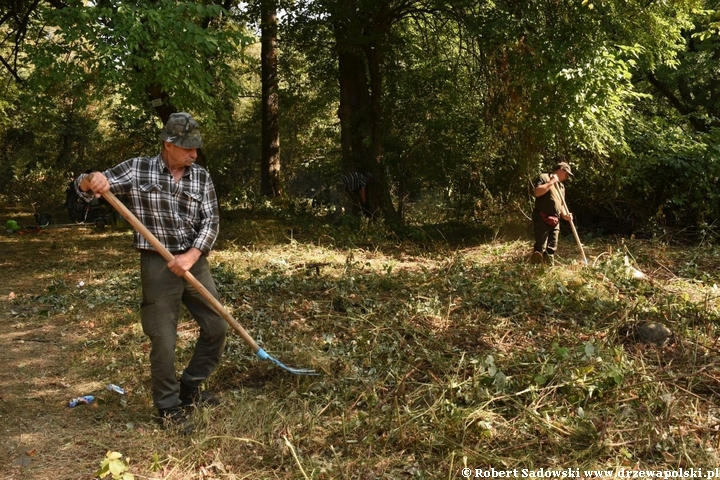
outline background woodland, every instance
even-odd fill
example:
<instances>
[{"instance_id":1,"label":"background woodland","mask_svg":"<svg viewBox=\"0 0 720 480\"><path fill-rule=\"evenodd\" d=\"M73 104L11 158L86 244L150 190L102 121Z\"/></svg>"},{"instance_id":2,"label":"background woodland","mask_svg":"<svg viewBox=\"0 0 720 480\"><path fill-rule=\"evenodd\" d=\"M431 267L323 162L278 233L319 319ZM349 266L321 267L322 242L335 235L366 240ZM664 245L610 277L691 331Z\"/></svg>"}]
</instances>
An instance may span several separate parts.
<instances>
[{"instance_id":1,"label":"background woodland","mask_svg":"<svg viewBox=\"0 0 720 480\"><path fill-rule=\"evenodd\" d=\"M131 157L159 151L158 131L172 111L189 111L202 123L205 143L200 160L213 174L225 210L275 208L287 212L319 213L309 207L331 202L337 176L357 169L375 174L369 198L378 217L397 230L407 225L470 222L495 230L526 220L532 206L530 182L560 159L570 162L577 173L568 190L569 204L584 235L617 233L651 237L677 230L701 238L713 233L720 214L718 148L720 55L715 1L541 1L334 0L185 2L170 0L97 1L11 0L0 5L0 200L46 210L62 206L67 181L87 169L103 169Z\"/></svg>"}]
</instances>

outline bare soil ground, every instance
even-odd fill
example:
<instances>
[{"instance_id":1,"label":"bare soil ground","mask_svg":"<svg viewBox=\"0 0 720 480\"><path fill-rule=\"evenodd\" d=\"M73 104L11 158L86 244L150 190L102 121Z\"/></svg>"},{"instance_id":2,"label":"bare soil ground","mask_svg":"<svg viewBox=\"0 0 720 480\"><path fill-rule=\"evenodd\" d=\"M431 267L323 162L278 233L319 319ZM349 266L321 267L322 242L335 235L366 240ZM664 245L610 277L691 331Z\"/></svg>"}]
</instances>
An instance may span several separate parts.
<instances>
[{"instance_id":1,"label":"bare soil ground","mask_svg":"<svg viewBox=\"0 0 720 480\"><path fill-rule=\"evenodd\" d=\"M0 286L0 420L2 432L0 439L0 477L6 479L43 479L78 478L76 468L69 465L85 464L87 472L93 472L99 466L98 449L104 449L105 438L114 436L113 430L123 420L115 419L100 430L97 403L71 409L66 406L70 400L81 395L92 394L109 402L121 401L103 389L110 376L99 375L91 379L74 367L84 361L83 352L87 343L94 341L94 318L70 311L50 317L46 311L53 284L70 284L91 283L99 266L134 261L136 256L129 246L129 235L125 233L101 232L81 227L46 229L42 233L6 234L0 235L0 268L2 275ZM23 218L25 226L34 222L29 218ZM152 434L153 428L148 421L148 434Z\"/></svg>"}]
</instances>

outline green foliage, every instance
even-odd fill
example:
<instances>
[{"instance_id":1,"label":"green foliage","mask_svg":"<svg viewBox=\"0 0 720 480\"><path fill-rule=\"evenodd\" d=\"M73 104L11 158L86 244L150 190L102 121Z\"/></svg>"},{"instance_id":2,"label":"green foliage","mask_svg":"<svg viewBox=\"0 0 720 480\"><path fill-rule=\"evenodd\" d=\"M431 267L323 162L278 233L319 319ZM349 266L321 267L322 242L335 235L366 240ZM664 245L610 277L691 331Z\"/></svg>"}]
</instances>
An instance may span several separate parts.
<instances>
[{"instance_id":1,"label":"green foliage","mask_svg":"<svg viewBox=\"0 0 720 480\"><path fill-rule=\"evenodd\" d=\"M677 131L675 136L667 134L658 142L641 144L638 150L647 152L640 155L632 170L628 172L628 182L633 198L645 199L655 211L650 213L658 225L677 228L713 223L720 219L720 211L718 207L719 193L717 187L717 180L720 176L720 164L718 160L718 150L713 141L703 142L697 141Z\"/></svg>"},{"instance_id":2,"label":"green foliage","mask_svg":"<svg viewBox=\"0 0 720 480\"><path fill-rule=\"evenodd\" d=\"M603 175L590 164L593 160L630 152L628 124L636 113L635 107L646 95L633 81L640 67L655 62L672 62L681 48L682 29L690 24L690 5L669 7L654 4L647 8L639 3L569 4L530 3L521 8L502 2L480 7L471 2L456 4L454 9L438 8L397 17L383 42L382 83L383 161L390 176L390 191L403 213L409 213L424 191L439 199L436 212L426 222L437 218L470 219L478 201L506 206L519 202L525 194L526 180L552 164L560 155L587 166L587 175ZM293 45L305 45L306 71L323 86L327 83L327 72L335 72L325 45L331 33L317 23L323 9L332 15L342 6L318 1L311 5L300 4L288 20L288 30L294 34ZM372 1L359 5L365 14L347 16L348 28L358 32L377 19L371 12ZM362 38L351 37L361 48ZM629 26L625 18L636 20ZM379 41L377 36L364 42Z\"/></svg>"},{"instance_id":3,"label":"green foliage","mask_svg":"<svg viewBox=\"0 0 720 480\"><path fill-rule=\"evenodd\" d=\"M714 227L720 218L720 208L717 184L720 173L720 165L717 160L716 134L690 134L670 121L656 117L649 119L637 118L633 121L629 147L635 153L618 156L609 161L598 162L596 167L590 172L584 170L571 184L567 195L587 216L591 215L595 226L606 233L632 233L649 237L673 238L673 232L681 232L679 238L708 239L717 238Z\"/></svg>"},{"instance_id":4,"label":"green foliage","mask_svg":"<svg viewBox=\"0 0 720 480\"><path fill-rule=\"evenodd\" d=\"M558 105L558 121L567 122L567 128L572 136L566 140L575 148L601 155L605 155L611 152L626 149L624 129L632 113L633 101L642 97L640 93L635 92L631 80L637 57L642 53L643 48L637 45L633 47L616 47L612 52L605 48L600 48L595 58L590 59L586 65L561 70L557 75L557 88L566 93L566 102Z\"/></svg>"},{"instance_id":5,"label":"green foliage","mask_svg":"<svg viewBox=\"0 0 720 480\"><path fill-rule=\"evenodd\" d=\"M157 152L159 123L148 105L148 91L167 94L176 108L189 110L201 119L204 133L211 139L214 121L225 122L240 91L246 87L236 70L243 60L243 49L251 39L242 27L231 22L227 12L215 4L140 1L136 2L101 2L93 5L75 2L60 10L43 1L29 18L34 33L19 47L23 52L22 84L9 83L7 101L14 102L0 123L0 147L3 151L0 191L8 201L34 204L42 211L60 209L68 180L87 169L104 169L132 156ZM228 158L218 154L218 164Z\"/></svg>"},{"instance_id":6,"label":"green foliage","mask_svg":"<svg viewBox=\"0 0 720 480\"><path fill-rule=\"evenodd\" d=\"M718 166L717 161L717 114L719 102L714 86L718 82L716 52L718 43L717 37L705 34L712 30L712 22L716 14L703 9L709 5L699 1L683 8L659 6L657 12L647 16L648 34L654 38L640 36L644 50L637 56L637 68L633 77L634 88L645 96L635 104L633 117L625 134L629 148L624 155L609 159L603 170L611 174L606 180L590 179L589 183L598 182L598 189L586 189L591 196L602 201L594 203L606 212L593 208L593 215L620 224L618 230L629 230L648 235L664 236L668 233L682 229L689 235L702 238L720 218L717 193ZM623 214L623 218L608 219L607 211ZM615 188L607 192L608 180Z\"/></svg>"},{"instance_id":7,"label":"green foliage","mask_svg":"<svg viewBox=\"0 0 720 480\"><path fill-rule=\"evenodd\" d=\"M149 94L167 94L175 107L195 113L204 127L206 164L214 176L223 204L272 210L289 208L289 215L312 214L304 199L328 197L342 164L341 131L338 121L338 49L379 53L379 83L370 87L367 66L358 70L356 106L365 98L380 98L374 122L380 135L370 136L368 122L354 133L362 137L359 149L376 148L387 183L377 184L411 225L472 221L498 233L507 224L521 224L532 204L527 182L562 157L572 162L580 174L568 192L580 226L598 232L631 232L662 235L687 223L696 234L710 235L718 218L716 191L717 83L717 15L711 4L695 0L683 3L601 2L532 2L519 6L512 2L388 2L360 1L355 11L343 2L296 2L283 6L280 37L280 121L284 185L291 202L267 205L257 197L260 153L259 53L247 29L258 5L239 6L228 11L213 3L136 0L130 2L110 1L87 4L77 1L61 9L42 2L30 17L17 72L24 84L9 82L0 105L0 192L7 201L60 206L66 180L88 168L104 168L132 156L156 152L159 123L148 104ZM353 34L337 38L330 18L336 19ZM370 114L358 106L357 119Z\"/></svg>"},{"instance_id":8,"label":"green foliage","mask_svg":"<svg viewBox=\"0 0 720 480\"><path fill-rule=\"evenodd\" d=\"M150 472L151 471L155 473L161 471L163 468L163 466L159 456L156 452L154 454L153 452L152 463L150 468Z\"/></svg>"},{"instance_id":9,"label":"green foliage","mask_svg":"<svg viewBox=\"0 0 720 480\"><path fill-rule=\"evenodd\" d=\"M95 477L100 478L104 478L111 474L113 480L134 480L135 476L131 473L128 472L129 468L122 459L121 453L108 451L105 458L101 462L100 469L95 473Z\"/></svg>"},{"instance_id":10,"label":"green foliage","mask_svg":"<svg viewBox=\"0 0 720 480\"><path fill-rule=\"evenodd\" d=\"M63 204L66 185L72 176L86 170L98 154L99 140L97 119L80 110L76 111L72 97L55 96L56 101L62 100L59 104L37 109L37 115L31 115L29 111L19 109L13 116L10 126L0 131L2 142L3 155L0 164L3 172L0 176L0 190L14 201L35 205L42 209ZM23 93L22 100L27 97Z\"/></svg>"},{"instance_id":11,"label":"green foliage","mask_svg":"<svg viewBox=\"0 0 720 480\"><path fill-rule=\"evenodd\" d=\"M147 90L151 85L158 85L169 95L177 109L194 111L212 111L207 108L224 99L216 98L212 91L220 84L230 89L229 95L238 94L232 83L235 77L230 69L230 60L239 56L241 48L251 39L240 30L224 23L224 11L219 5L188 2L138 0L134 2L105 2L89 5L78 3L62 9L46 8L41 11L43 20L49 26L46 38L29 48L29 56L35 68L31 79L38 91L61 82L68 83L76 94L108 95L116 91L123 98L122 102L146 108ZM88 90L89 84L97 88ZM209 27L201 26L208 21Z\"/></svg>"}]
</instances>

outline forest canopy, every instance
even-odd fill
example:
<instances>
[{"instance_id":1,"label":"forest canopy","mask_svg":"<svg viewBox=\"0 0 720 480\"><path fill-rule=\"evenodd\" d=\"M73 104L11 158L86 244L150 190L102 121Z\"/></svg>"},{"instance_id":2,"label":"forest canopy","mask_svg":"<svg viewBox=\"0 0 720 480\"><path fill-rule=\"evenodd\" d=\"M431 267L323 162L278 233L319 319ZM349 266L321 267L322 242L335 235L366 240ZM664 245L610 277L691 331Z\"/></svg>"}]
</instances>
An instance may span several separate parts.
<instances>
[{"instance_id":1,"label":"forest canopy","mask_svg":"<svg viewBox=\"0 0 720 480\"><path fill-rule=\"evenodd\" d=\"M581 0L510 2L411 0L263 0L256 2L145 0L16 0L0 5L2 95L0 99L0 199L9 204L30 203L44 209L61 206L67 181L84 170L105 168L132 156L153 154L159 150L158 131L172 111L189 111L201 122L205 144L200 160L213 175L224 208L256 207L268 196L281 197L284 206L326 201L339 174L355 170L374 173L370 200L378 216L394 226L410 223L479 222L491 227L524 220L532 207L531 181L561 160L569 162L577 173L568 187L568 198L580 228L593 232L650 235L668 228L706 235L720 218L718 136L720 49L717 5L705 0L658 2ZM262 189L267 168L283 188Z\"/></svg>"}]
</instances>

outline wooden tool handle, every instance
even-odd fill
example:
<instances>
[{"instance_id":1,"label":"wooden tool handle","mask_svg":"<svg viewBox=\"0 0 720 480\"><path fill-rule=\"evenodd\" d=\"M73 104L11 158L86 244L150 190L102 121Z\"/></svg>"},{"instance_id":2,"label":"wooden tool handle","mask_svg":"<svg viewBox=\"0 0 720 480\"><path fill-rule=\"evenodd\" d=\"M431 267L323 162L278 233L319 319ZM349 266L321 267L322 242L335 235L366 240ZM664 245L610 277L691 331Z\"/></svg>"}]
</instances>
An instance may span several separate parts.
<instances>
[{"instance_id":1,"label":"wooden tool handle","mask_svg":"<svg viewBox=\"0 0 720 480\"><path fill-rule=\"evenodd\" d=\"M188 271L184 274L183 278L195 288L240 336L251 349L256 353L260 350L259 346L247 332L232 316L216 298ZM145 238L168 263L174 259L173 254L166 249L159 241L112 192L109 191L101 195Z\"/></svg>"},{"instance_id":2,"label":"wooden tool handle","mask_svg":"<svg viewBox=\"0 0 720 480\"><path fill-rule=\"evenodd\" d=\"M588 262L584 251L573 221L571 217L569 221L575 240L583 258L584 262L587 266ZM557 191L562 203L566 215L571 215L565 201L564 196L558 187Z\"/></svg>"}]
</instances>

